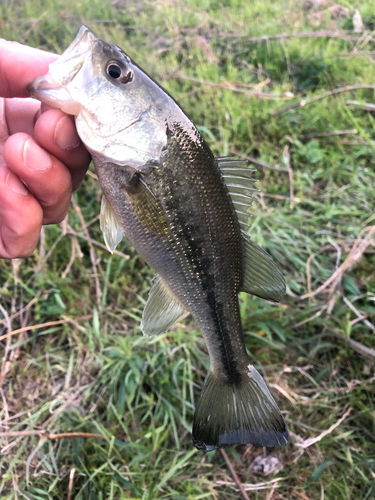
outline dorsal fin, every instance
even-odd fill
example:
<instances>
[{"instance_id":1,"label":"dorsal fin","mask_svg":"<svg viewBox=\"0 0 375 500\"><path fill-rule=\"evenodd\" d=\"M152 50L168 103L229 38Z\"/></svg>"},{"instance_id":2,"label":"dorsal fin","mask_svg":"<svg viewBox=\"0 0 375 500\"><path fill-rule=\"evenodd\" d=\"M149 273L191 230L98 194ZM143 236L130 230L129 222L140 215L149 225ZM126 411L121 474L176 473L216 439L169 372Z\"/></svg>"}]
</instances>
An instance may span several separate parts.
<instances>
[{"instance_id":1,"label":"dorsal fin","mask_svg":"<svg viewBox=\"0 0 375 500\"><path fill-rule=\"evenodd\" d=\"M237 216L242 229L246 231L249 227L248 222L250 215L248 212L253 200L253 193L259 190L252 185L258 180L253 178L254 169L248 168L247 161L235 159L228 157L217 158L218 164L232 199Z\"/></svg>"},{"instance_id":2,"label":"dorsal fin","mask_svg":"<svg viewBox=\"0 0 375 500\"><path fill-rule=\"evenodd\" d=\"M252 241L247 233L249 228L248 219L250 217L249 210L252 205L254 191L260 191L252 186L257 180L252 177L254 170L247 167L247 161L235 159L229 157L217 158L218 164L232 199L235 210L240 224L243 241L244 255L243 285L241 290L247 293L252 294L271 301L278 302L285 296L285 281L279 268L268 253Z\"/></svg>"},{"instance_id":3,"label":"dorsal fin","mask_svg":"<svg viewBox=\"0 0 375 500\"><path fill-rule=\"evenodd\" d=\"M153 283L147 302L143 311L141 326L143 334L150 337L161 334L169 330L173 325L186 311L179 302L169 291L165 286L160 277L156 274L153 279Z\"/></svg>"},{"instance_id":4,"label":"dorsal fin","mask_svg":"<svg viewBox=\"0 0 375 500\"><path fill-rule=\"evenodd\" d=\"M123 233L119 225L116 217L110 204L103 194L101 205L100 216L100 228L103 233L105 243L109 251L110 251L112 254L116 247L123 237Z\"/></svg>"}]
</instances>

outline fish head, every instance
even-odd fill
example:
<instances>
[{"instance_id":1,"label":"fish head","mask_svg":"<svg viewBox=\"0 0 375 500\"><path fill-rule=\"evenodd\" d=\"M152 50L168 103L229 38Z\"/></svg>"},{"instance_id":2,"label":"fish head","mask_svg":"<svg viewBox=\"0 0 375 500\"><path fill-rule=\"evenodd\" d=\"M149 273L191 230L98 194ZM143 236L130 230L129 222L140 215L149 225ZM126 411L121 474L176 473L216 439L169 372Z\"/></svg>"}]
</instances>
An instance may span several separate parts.
<instances>
[{"instance_id":1,"label":"fish head","mask_svg":"<svg viewBox=\"0 0 375 500\"><path fill-rule=\"evenodd\" d=\"M65 112L76 116L77 130L82 140L91 153L102 162L114 162L121 165L130 164L136 167L145 163L158 161L167 142L166 116L168 116L171 98L121 49L115 45L96 38L84 25L73 42L57 60L50 65L47 75L36 78L29 88L32 95L48 105L61 109Z\"/></svg>"}]
</instances>

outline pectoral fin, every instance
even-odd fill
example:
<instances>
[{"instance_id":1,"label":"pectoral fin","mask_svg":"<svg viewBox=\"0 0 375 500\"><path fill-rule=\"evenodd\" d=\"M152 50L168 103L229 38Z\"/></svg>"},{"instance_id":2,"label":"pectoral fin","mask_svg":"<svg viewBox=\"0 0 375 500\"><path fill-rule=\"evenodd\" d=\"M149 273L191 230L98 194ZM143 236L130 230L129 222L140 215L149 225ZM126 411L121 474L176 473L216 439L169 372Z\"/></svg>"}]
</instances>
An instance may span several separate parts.
<instances>
[{"instance_id":1,"label":"pectoral fin","mask_svg":"<svg viewBox=\"0 0 375 500\"><path fill-rule=\"evenodd\" d=\"M262 298L276 302L280 302L285 294L285 281L279 268L268 253L258 245L251 241L249 235L242 231L242 235L244 244L244 270L242 291L258 296Z\"/></svg>"},{"instance_id":2,"label":"pectoral fin","mask_svg":"<svg viewBox=\"0 0 375 500\"><path fill-rule=\"evenodd\" d=\"M173 295L167 289L159 276L155 275L152 287L150 291L148 300L144 309L142 317L141 328L143 334L150 337L161 334L169 330L173 325L186 311Z\"/></svg>"},{"instance_id":3,"label":"pectoral fin","mask_svg":"<svg viewBox=\"0 0 375 500\"><path fill-rule=\"evenodd\" d=\"M103 195L101 204L100 219L100 229L102 230L106 246L112 254L118 244L122 239L123 235L122 231L117 221L117 219L111 206L105 196Z\"/></svg>"}]
</instances>

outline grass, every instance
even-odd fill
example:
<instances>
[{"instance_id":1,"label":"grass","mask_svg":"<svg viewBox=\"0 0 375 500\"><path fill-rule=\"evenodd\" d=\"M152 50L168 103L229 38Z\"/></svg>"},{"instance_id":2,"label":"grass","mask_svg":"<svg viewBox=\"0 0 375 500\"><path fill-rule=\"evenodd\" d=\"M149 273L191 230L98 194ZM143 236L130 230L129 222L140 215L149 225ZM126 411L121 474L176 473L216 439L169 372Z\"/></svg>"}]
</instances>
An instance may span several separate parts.
<instances>
[{"instance_id":1,"label":"grass","mask_svg":"<svg viewBox=\"0 0 375 500\"><path fill-rule=\"evenodd\" d=\"M57 52L63 51L84 22L99 36L119 44L168 90L193 118L217 156L239 152L265 164L257 169L263 194L254 207L250 235L281 264L289 289L283 304L275 305L241 294L241 310L247 348L266 378L291 430L291 443L286 448L265 450L253 446L231 447L226 452L251 499L371 499L375 497L374 357L375 269L374 239L353 259L352 249L374 226L374 169L375 123L373 114L345 103L348 99L373 103L373 89L362 89L332 95L275 115L287 105L348 85L356 86L375 83L374 42L358 34L345 33L340 37L273 38L255 41L249 37L326 29L353 29L351 18L357 3L352 0L342 2L348 13L337 22L325 14L320 27L312 26L310 16L291 0L242 2L213 0L151 1L48 0L44 2L5 0L0 6L0 36ZM27 326L65 320L60 324L25 331L2 341L1 395L0 432L94 433L104 436L47 438L45 433L0 437L0 499L203 499L238 499L240 494L221 452L203 453L193 447L190 433L194 407L209 364L204 341L189 317L168 333L150 341L140 334L139 323L153 274L124 240L113 257L95 242L103 243L98 220L101 192L93 176L87 176L64 223L44 228L39 245L32 258L0 262L0 335ZM366 30L374 30L373 2L364 0L359 7ZM285 96L261 100L245 93L259 86L262 92ZM349 257L351 263L331 286L322 286ZM323 133L354 129L358 132L318 136ZM320 292L301 301L301 296L322 287ZM321 437L308 446L309 439Z\"/></svg>"}]
</instances>

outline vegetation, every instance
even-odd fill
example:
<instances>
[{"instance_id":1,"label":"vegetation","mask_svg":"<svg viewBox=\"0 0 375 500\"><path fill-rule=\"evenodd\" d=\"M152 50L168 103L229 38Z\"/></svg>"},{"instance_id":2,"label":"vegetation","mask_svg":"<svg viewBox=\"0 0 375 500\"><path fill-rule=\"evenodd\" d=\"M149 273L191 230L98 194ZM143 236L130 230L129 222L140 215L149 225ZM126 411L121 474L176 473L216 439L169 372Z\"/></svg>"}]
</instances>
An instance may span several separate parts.
<instances>
[{"instance_id":1,"label":"vegetation","mask_svg":"<svg viewBox=\"0 0 375 500\"><path fill-rule=\"evenodd\" d=\"M374 43L370 33L375 25L372 0L362 0L359 8L366 33L352 31L355 0L342 0L341 17L336 18L333 2L317 7L318 2L296 2L292 0L159 0L80 0L3 0L0 5L0 37L61 53L73 39L81 24L87 24L97 36L117 43L172 94L200 128L216 155L248 155L256 161L262 194L254 205L250 235L280 263L288 284L286 299L279 306L247 295L241 296L241 309L247 347L282 410L291 433L291 443L283 449L262 449L249 445L225 450L242 484L251 499L371 499L375 497L374 313L375 309L374 185L375 118L363 105L373 102L375 80ZM19 333L2 338L0 434L0 499L212 499L239 499L239 488L221 452L204 453L193 448L190 434L194 407L209 364L205 343L190 316L168 333L152 340L143 337L138 326L153 274L125 240L112 257L104 247L98 220L101 192L92 170L76 193L67 219L58 226L45 227L34 255L26 260L0 261L0 337L20 329ZM311 32L303 37L273 35ZM351 85L353 90L332 92Z\"/></svg>"}]
</instances>

